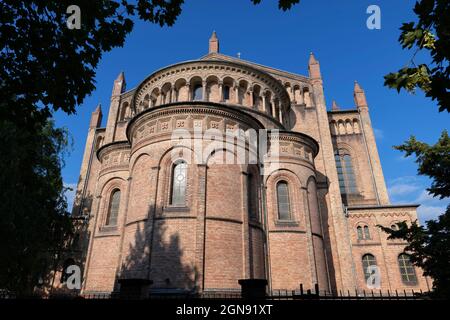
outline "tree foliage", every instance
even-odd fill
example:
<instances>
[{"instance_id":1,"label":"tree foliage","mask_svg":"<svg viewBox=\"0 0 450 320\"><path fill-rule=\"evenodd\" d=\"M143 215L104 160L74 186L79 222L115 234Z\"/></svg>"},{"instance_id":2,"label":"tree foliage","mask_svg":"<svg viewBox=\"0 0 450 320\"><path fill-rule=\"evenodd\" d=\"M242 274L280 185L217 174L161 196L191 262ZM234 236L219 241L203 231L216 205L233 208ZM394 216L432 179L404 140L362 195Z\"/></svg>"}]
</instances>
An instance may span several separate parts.
<instances>
[{"instance_id":1,"label":"tree foliage","mask_svg":"<svg viewBox=\"0 0 450 320\"><path fill-rule=\"evenodd\" d=\"M425 175L431 177L433 180L430 188L426 190L435 197L442 199L450 196L450 138L447 131L445 129L437 143L431 146L425 143L419 141L413 136L402 145L394 147L398 150L405 152L406 157L413 155L416 157L416 163L419 165L418 170L419 175Z\"/></svg>"},{"instance_id":2,"label":"tree foliage","mask_svg":"<svg viewBox=\"0 0 450 320\"><path fill-rule=\"evenodd\" d=\"M96 67L104 53L124 44L126 37L132 30L135 18L163 26L172 26L181 13L184 0L29 0L25 1L1 0L0 5L0 93L0 207L0 289L7 288L22 292L31 290L37 279L48 271L49 265L71 231L71 225L66 212L66 201L63 195L65 190L61 176L62 155L67 143L66 131L54 127L50 120L54 112L60 110L68 114L76 113L76 109L95 88ZM81 29L69 29L66 23L69 16L66 9L72 5L80 6L81 13ZM287 10L300 0L279 0L279 9ZM251 0L255 5L262 0Z\"/></svg>"},{"instance_id":3,"label":"tree foliage","mask_svg":"<svg viewBox=\"0 0 450 320\"><path fill-rule=\"evenodd\" d=\"M400 29L401 33L399 40L403 48L415 50L411 59L406 66L398 71L385 76L385 86L399 90L404 89L412 93L417 87L425 92L426 96L437 101L439 107L439 111L446 111L450 112L450 1L446 0L420 0L415 3L414 11L418 18L418 22L412 22L404 23ZM430 54L431 58L431 63L426 63L416 64L415 60L417 53L423 50Z\"/></svg>"},{"instance_id":4,"label":"tree foliage","mask_svg":"<svg viewBox=\"0 0 450 320\"><path fill-rule=\"evenodd\" d=\"M62 157L67 145L67 131L54 128L53 123L49 122L43 127L35 128L32 133L7 120L0 120L0 135L2 139L0 146L0 183L1 187L0 204L0 288L12 290L22 293L30 293L40 277L45 277L53 264L53 258L56 252L60 250L67 236L71 234L72 228L71 222L67 212L67 204L64 195L65 188L61 177Z\"/></svg>"},{"instance_id":5,"label":"tree foliage","mask_svg":"<svg viewBox=\"0 0 450 320\"><path fill-rule=\"evenodd\" d=\"M403 239L409 243L404 250L410 254L412 263L424 270L424 275L429 276L433 279L434 296L450 298L450 205L448 205L446 211L435 220L431 220L426 222L425 226L420 226L416 220L409 226L404 222L398 224L398 230L393 229L380 226L381 229L389 234L389 239ZM450 197L450 139L448 134L445 130L436 144L431 146L425 143L417 141L415 137L411 137L407 142L402 145L395 147L399 150L404 151L406 156L415 155L418 166L418 174L427 176L432 179L432 183L431 187L427 189L434 197L438 197L442 199Z\"/></svg>"},{"instance_id":6,"label":"tree foliage","mask_svg":"<svg viewBox=\"0 0 450 320\"><path fill-rule=\"evenodd\" d=\"M135 18L164 26L170 26L174 24L181 13L184 0L139 0L135 1L119 0L103 0L99 1L85 0L62 0L54 1L31 0L27 1L3 0L0 4L0 63L3 67L0 71L0 118L7 118L26 125L35 121L45 121L54 111L61 110L69 114L75 113L77 107L95 88L95 70L104 52L123 45L127 35L132 31ZM81 8L81 29L68 29L66 23L68 15L66 11L69 6L75 4ZM279 0L279 8L284 11L300 0ZM251 0L255 5L262 0Z\"/></svg>"}]
</instances>

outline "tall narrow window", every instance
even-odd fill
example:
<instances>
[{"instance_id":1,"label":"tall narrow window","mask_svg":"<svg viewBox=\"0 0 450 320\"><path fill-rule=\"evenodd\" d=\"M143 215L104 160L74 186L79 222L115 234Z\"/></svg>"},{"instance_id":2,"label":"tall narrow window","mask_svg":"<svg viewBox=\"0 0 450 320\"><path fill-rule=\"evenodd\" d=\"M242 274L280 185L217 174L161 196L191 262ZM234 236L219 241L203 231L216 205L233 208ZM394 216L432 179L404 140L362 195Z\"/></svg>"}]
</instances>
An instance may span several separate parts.
<instances>
[{"instance_id":1,"label":"tall narrow window","mask_svg":"<svg viewBox=\"0 0 450 320\"><path fill-rule=\"evenodd\" d=\"M117 219L119 210L120 198L121 193L119 189L115 189L112 193L110 199L109 207L105 225L111 226L115 226L117 223Z\"/></svg>"},{"instance_id":2,"label":"tall narrow window","mask_svg":"<svg viewBox=\"0 0 450 320\"><path fill-rule=\"evenodd\" d=\"M289 193L288 186L287 182L283 181L277 184L277 192L278 212L278 216L279 220L290 220L291 217L290 210Z\"/></svg>"},{"instance_id":3,"label":"tall narrow window","mask_svg":"<svg viewBox=\"0 0 450 320\"><path fill-rule=\"evenodd\" d=\"M223 88L223 100L226 101L230 99L230 86L226 85L224 85Z\"/></svg>"},{"instance_id":4,"label":"tall narrow window","mask_svg":"<svg viewBox=\"0 0 450 320\"><path fill-rule=\"evenodd\" d=\"M375 266L377 265L375 257L371 254L365 254L362 258L362 264L366 282L373 272L372 271L371 272L369 267L371 266Z\"/></svg>"},{"instance_id":5,"label":"tall narrow window","mask_svg":"<svg viewBox=\"0 0 450 320\"><path fill-rule=\"evenodd\" d=\"M350 194L357 194L357 189L355 176L353 168L351 156L347 154L340 155L340 153L335 154L335 159L338 176L339 185L341 193L345 195Z\"/></svg>"},{"instance_id":6,"label":"tall narrow window","mask_svg":"<svg viewBox=\"0 0 450 320\"><path fill-rule=\"evenodd\" d=\"M187 178L187 165L185 161L180 161L174 165L172 173L172 182L171 203L172 205L181 206L185 205L186 192Z\"/></svg>"},{"instance_id":7,"label":"tall narrow window","mask_svg":"<svg viewBox=\"0 0 450 320\"><path fill-rule=\"evenodd\" d=\"M403 253L399 255L398 260L402 282L407 285L416 285L417 283L417 279L414 267L411 262L409 255Z\"/></svg>"},{"instance_id":8,"label":"tall narrow window","mask_svg":"<svg viewBox=\"0 0 450 320\"><path fill-rule=\"evenodd\" d=\"M247 187L248 203L248 207L249 219L253 221L258 220L258 209L257 202L258 204L257 193L257 187L255 182L255 178L253 174L248 174L247 179Z\"/></svg>"},{"instance_id":9,"label":"tall narrow window","mask_svg":"<svg viewBox=\"0 0 450 320\"><path fill-rule=\"evenodd\" d=\"M194 86L193 93L193 99L194 101L203 100L203 88L201 84L198 84Z\"/></svg>"},{"instance_id":10,"label":"tall narrow window","mask_svg":"<svg viewBox=\"0 0 450 320\"><path fill-rule=\"evenodd\" d=\"M367 239L371 239L370 234L369 228L368 226L364 226L364 237L367 241Z\"/></svg>"},{"instance_id":11,"label":"tall narrow window","mask_svg":"<svg viewBox=\"0 0 450 320\"><path fill-rule=\"evenodd\" d=\"M363 240L364 238L363 231L361 226L358 226L357 229L357 234L358 240Z\"/></svg>"}]
</instances>

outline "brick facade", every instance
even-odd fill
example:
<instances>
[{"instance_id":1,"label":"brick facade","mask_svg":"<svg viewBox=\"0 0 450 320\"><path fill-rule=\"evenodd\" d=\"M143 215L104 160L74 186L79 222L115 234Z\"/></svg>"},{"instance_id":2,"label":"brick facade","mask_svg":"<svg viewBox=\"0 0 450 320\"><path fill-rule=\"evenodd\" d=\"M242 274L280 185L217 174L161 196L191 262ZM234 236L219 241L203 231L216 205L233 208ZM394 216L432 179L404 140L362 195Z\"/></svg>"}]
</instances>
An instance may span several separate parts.
<instances>
[{"instance_id":1,"label":"brick facade","mask_svg":"<svg viewBox=\"0 0 450 320\"><path fill-rule=\"evenodd\" d=\"M255 64L220 54L218 38L214 33L210 41L210 53L198 60L172 65L155 72L133 89L126 91L124 73L120 74L114 83L106 128L101 128L101 109L97 109L92 115L73 211L74 215L83 216L89 221L81 235L84 293L118 291L124 280L150 280L151 284L143 289L147 292L176 292L183 290L202 292L239 290L238 279L267 278L271 289L297 289L301 283L307 289L319 284L319 289L333 292L366 289L362 258L367 252L375 256L381 277L381 290L427 289L428 283L416 269L417 283L404 285L400 273L398 257L406 244L389 241L376 224L391 226L395 222L416 220L416 206L390 206L364 92L359 85L355 84L355 109L327 111L319 62L311 55L309 62L309 76L303 76ZM256 163L238 162L239 154L253 150L250 143L239 144L234 138L230 144L215 144L217 137L226 137L238 129L259 131L263 129L279 130L279 136L270 136L267 154ZM353 192L344 194L340 188L340 166L335 163L336 153L349 156L355 179ZM174 163L186 161L184 205L172 205L172 190L174 186ZM287 183L288 218L280 219L280 194L277 190L280 182ZM107 225L112 205L111 192L121 190L116 225ZM358 226L368 226L372 237L364 240L358 239ZM188 139L174 139L173 134L177 128L189 134ZM215 136L201 137L207 129ZM233 164L223 164L224 159L233 160Z\"/></svg>"}]
</instances>

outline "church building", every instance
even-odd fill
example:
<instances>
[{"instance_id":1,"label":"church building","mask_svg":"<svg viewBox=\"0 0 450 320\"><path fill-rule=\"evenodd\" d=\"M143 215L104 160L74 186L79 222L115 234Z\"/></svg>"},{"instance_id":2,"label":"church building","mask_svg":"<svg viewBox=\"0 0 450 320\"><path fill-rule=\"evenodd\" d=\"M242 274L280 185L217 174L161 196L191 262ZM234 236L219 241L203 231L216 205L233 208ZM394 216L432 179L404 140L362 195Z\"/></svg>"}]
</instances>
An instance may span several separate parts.
<instances>
[{"instance_id":1,"label":"church building","mask_svg":"<svg viewBox=\"0 0 450 320\"><path fill-rule=\"evenodd\" d=\"M313 54L309 55L308 75L300 75L221 54L217 36L214 32L209 41L209 53L199 59L170 65L153 72L133 89L126 88L125 75L121 72L114 82L106 124L103 128L101 106L92 113L72 216L83 218L85 223L78 242L83 275L81 293L138 292L145 296L162 293L179 293L240 292L239 279L267 279L269 291L308 289L335 294L342 292L428 290L428 283L421 270L412 265L401 240L389 240L378 225L393 227L399 222L417 220L416 205L390 204L364 90L356 81L353 92L355 106L341 110L335 102L327 109L320 64ZM234 132L257 132L257 144L244 140L241 144L236 137L221 144L216 143ZM259 153L265 139L267 151L255 161L239 161L239 151ZM189 138L174 139L176 130L186 132Z\"/></svg>"}]
</instances>

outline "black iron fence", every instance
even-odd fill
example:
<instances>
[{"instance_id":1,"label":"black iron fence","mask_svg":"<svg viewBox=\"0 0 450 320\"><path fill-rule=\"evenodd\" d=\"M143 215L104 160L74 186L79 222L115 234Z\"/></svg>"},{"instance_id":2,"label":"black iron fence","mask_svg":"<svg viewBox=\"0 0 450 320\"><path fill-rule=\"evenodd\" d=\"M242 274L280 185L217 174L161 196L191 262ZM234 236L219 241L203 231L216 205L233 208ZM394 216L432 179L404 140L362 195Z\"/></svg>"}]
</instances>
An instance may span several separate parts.
<instances>
[{"instance_id":1,"label":"black iron fence","mask_svg":"<svg viewBox=\"0 0 450 320\"><path fill-rule=\"evenodd\" d=\"M429 299L429 293L420 291L410 290L389 290L385 291L377 290L353 290L334 292L315 290L305 290L301 287L296 290L273 290L267 293L263 299L272 300L424 300ZM237 290L232 292L214 292L192 293L189 292L172 294L168 293L164 294L151 294L145 297L129 296L117 293L100 293L70 294L68 293L43 296L33 295L35 296L18 296L10 292L0 292L0 299L90 299L94 300L115 299L129 300L144 299L154 300L167 299L209 299L232 300L242 299L242 294Z\"/></svg>"}]
</instances>

